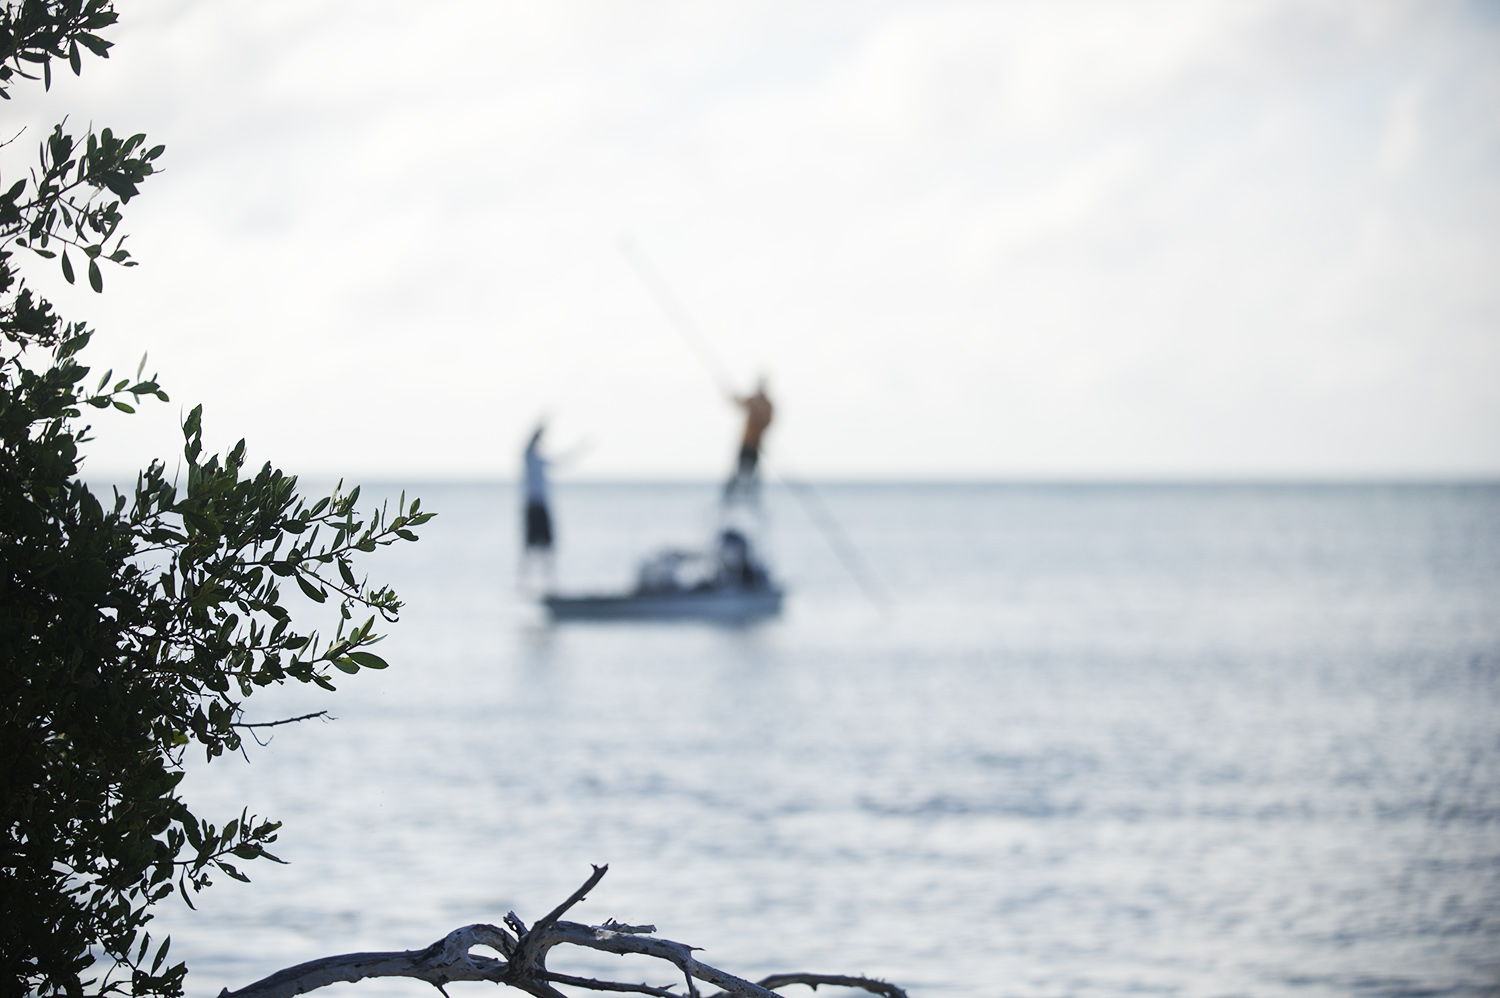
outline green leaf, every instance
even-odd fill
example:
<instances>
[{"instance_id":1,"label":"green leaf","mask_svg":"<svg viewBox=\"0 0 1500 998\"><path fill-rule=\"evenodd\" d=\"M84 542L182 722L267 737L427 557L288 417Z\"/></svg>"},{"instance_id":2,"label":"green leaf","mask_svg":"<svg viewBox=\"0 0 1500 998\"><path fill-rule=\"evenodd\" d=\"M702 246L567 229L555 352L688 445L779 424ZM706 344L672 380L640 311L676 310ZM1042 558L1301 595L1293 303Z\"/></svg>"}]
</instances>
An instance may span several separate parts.
<instances>
[{"instance_id":1,"label":"green leaf","mask_svg":"<svg viewBox=\"0 0 1500 998\"><path fill-rule=\"evenodd\" d=\"M309 598L318 603L323 603L326 599L326 593L310 584L302 574L298 573L295 577L298 584L304 593Z\"/></svg>"},{"instance_id":2,"label":"green leaf","mask_svg":"<svg viewBox=\"0 0 1500 998\"><path fill-rule=\"evenodd\" d=\"M153 975L159 969L167 954L171 943L170 937L167 937L158 950L153 961L152 970Z\"/></svg>"},{"instance_id":3,"label":"green leaf","mask_svg":"<svg viewBox=\"0 0 1500 998\"><path fill-rule=\"evenodd\" d=\"M333 660L332 663L335 667L344 672L350 674L356 674L359 670L359 666L347 657L341 657Z\"/></svg>"},{"instance_id":4,"label":"green leaf","mask_svg":"<svg viewBox=\"0 0 1500 998\"><path fill-rule=\"evenodd\" d=\"M77 40L81 42L96 55L108 59L108 52L113 44L95 35L85 32L81 32L76 35Z\"/></svg>"},{"instance_id":5,"label":"green leaf","mask_svg":"<svg viewBox=\"0 0 1500 998\"><path fill-rule=\"evenodd\" d=\"M219 532L218 525L212 518L199 513L183 509L180 513L185 523L196 530L212 536L217 536Z\"/></svg>"},{"instance_id":6,"label":"green leaf","mask_svg":"<svg viewBox=\"0 0 1500 998\"><path fill-rule=\"evenodd\" d=\"M388 663L383 659L378 656L368 652L359 651L349 652L348 657L356 662L361 666L371 669L384 669L388 667Z\"/></svg>"},{"instance_id":7,"label":"green leaf","mask_svg":"<svg viewBox=\"0 0 1500 998\"><path fill-rule=\"evenodd\" d=\"M116 399L113 403L115 408L126 413L134 414L135 409L127 403Z\"/></svg>"},{"instance_id":8,"label":"green leaf","mask_svg":"<svg viewBox=\"0 0 1500 998\"><path fill-rule=\"evenodd\" d=\"M66 250L61 253L61 267L64 278L69 284L73 284L75 281L74 271Z\"/></svg>"},{"instance_id":9,"label":"green leaf","mask_svg":"<svg viewBox=\"0 0 1500 998\"><path fill-rule=\"evenodd\" d=\"M233 866L221 860L216 860L215 865L226 874L236 880L247 883L250 882L249 877L240 872Z\"/></svg>"},{"instance_id":10,"label":"green leaf","mask_svg":"<svg viewBox=\"0 0 1500 998\"><path fill-rule=\"evenodd\" d=\"M97 293L102 293L102 285L103 287L102 275L98 266L97 260L90 258L88 266L88 275L91 288Z\"/></svg>"}]
</instances>

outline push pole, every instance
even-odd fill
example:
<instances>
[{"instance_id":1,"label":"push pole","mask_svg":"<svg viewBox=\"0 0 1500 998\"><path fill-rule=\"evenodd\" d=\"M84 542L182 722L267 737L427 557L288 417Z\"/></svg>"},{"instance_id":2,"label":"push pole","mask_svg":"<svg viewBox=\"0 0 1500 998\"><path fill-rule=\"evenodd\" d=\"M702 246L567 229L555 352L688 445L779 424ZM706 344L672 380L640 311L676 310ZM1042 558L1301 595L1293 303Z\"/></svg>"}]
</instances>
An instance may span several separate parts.
<instances>
[{"instance_id":1,"label":"push pole","mask_svg":"<svg viewBox=\"0 0 1500 998\"><path fill-rule=\"evenodd\" d=\"M627 235L621 237L619 244L622 254L698 359L703 369L724 395L734 397L734 386L708 339L634 240ZM890 609L894 601L814 487L806 480L795 480L770 468L776 478L797 500L804 512L821 533L845 569L869 599L882 611Z\"/></svg>"},{"instance_id":2,"label":"push pole","mask_svg":"<svg viewBox=\"0 0 1500 998\"><path fill-rule=\"evenodd\" d=\"M683 337L705 371L724 395L733 397L735 393L733 383L711 346L707 338L633 239L627 235L621 237L619 243L622 254L670 321Z\"/></svg>"}]
</instances>

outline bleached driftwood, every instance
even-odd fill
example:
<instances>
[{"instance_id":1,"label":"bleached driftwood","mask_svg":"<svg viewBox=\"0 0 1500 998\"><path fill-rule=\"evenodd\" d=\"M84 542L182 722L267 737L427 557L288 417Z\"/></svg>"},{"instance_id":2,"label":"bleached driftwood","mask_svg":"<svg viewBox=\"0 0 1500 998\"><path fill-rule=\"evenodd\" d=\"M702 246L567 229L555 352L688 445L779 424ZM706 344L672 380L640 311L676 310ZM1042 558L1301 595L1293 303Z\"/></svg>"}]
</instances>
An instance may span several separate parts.
<instances>
[{"instance_id":1,"label":"bleached driftwood","mask_svg":"<svg viewBox=\"0 0 1500 998\"><path fill-rule=\"evenodd\" d=\"M772 989L791 984L855 987L888 998L907 998L905 991L895 985L863 977L798 973L776 974L754 984L694 959L692 946L653 937L654 925L628 926L611 920L597 927L561 920L561 916L583 899L609 869L600 865L577 891L528 929L512 911L505 916L506 928L480 923L459 928L423 950L347 954L319 959L286 969L236 991L223 990L218 998L290 998L334 983L353 982L372 977L408 977L428 982L442 991L445 984L456 981L488 981L510 986L538 998L568 998L553 987L554 983L599 991L635 993L670 998L702 998L694 979L723 989L708 998L781 998ZM544 963L549 950L560 945L573 945L618 954L638 954L663 960L676 967L686 983L685 993L666 987L582 978L548 971ZM501 954L503 960L471 952L479 945Z\"/></svg>"}]
</instances>

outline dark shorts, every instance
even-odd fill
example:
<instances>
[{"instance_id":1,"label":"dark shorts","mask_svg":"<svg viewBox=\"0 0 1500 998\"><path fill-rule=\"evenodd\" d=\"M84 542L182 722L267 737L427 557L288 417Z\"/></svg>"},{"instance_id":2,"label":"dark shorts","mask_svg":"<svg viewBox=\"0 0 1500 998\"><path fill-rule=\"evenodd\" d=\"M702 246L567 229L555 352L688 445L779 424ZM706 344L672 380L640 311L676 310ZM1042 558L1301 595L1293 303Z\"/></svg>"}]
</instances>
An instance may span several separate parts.
<instances>
[{"instance_id":1,"label":"dark shorts","mask_svg":"<svg viewBox=\"0 0 1500 998\"><path fill-rule=\"evenodd\" d=\"M534 501L527 501L525 512L525 547L530 548L549 548L554 544L549 512L544 502Z\"/></svg>"}]
</instances>

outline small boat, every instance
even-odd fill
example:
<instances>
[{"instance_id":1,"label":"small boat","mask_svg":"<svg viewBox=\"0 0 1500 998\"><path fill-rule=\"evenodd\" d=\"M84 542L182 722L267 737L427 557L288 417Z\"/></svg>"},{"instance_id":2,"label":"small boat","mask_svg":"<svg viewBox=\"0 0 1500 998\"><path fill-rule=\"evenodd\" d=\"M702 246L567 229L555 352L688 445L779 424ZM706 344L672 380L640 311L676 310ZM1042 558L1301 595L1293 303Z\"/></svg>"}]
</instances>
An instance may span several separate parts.
<instances>
[{"instance_id":1,"label":"small boat","mask_svg":"<svg viewBox=\"0 0 1500 998\"><path fill-rule=\"evenodd\" d=\"M731 528L720 531L712 552L666 549L646 561L640 567L635 588L628 593L584 595L547 594L541 600L555 620L700 620L741 624L779 614L784 590L775 582L743 532Z\"/></svg>"}]
</instances>

